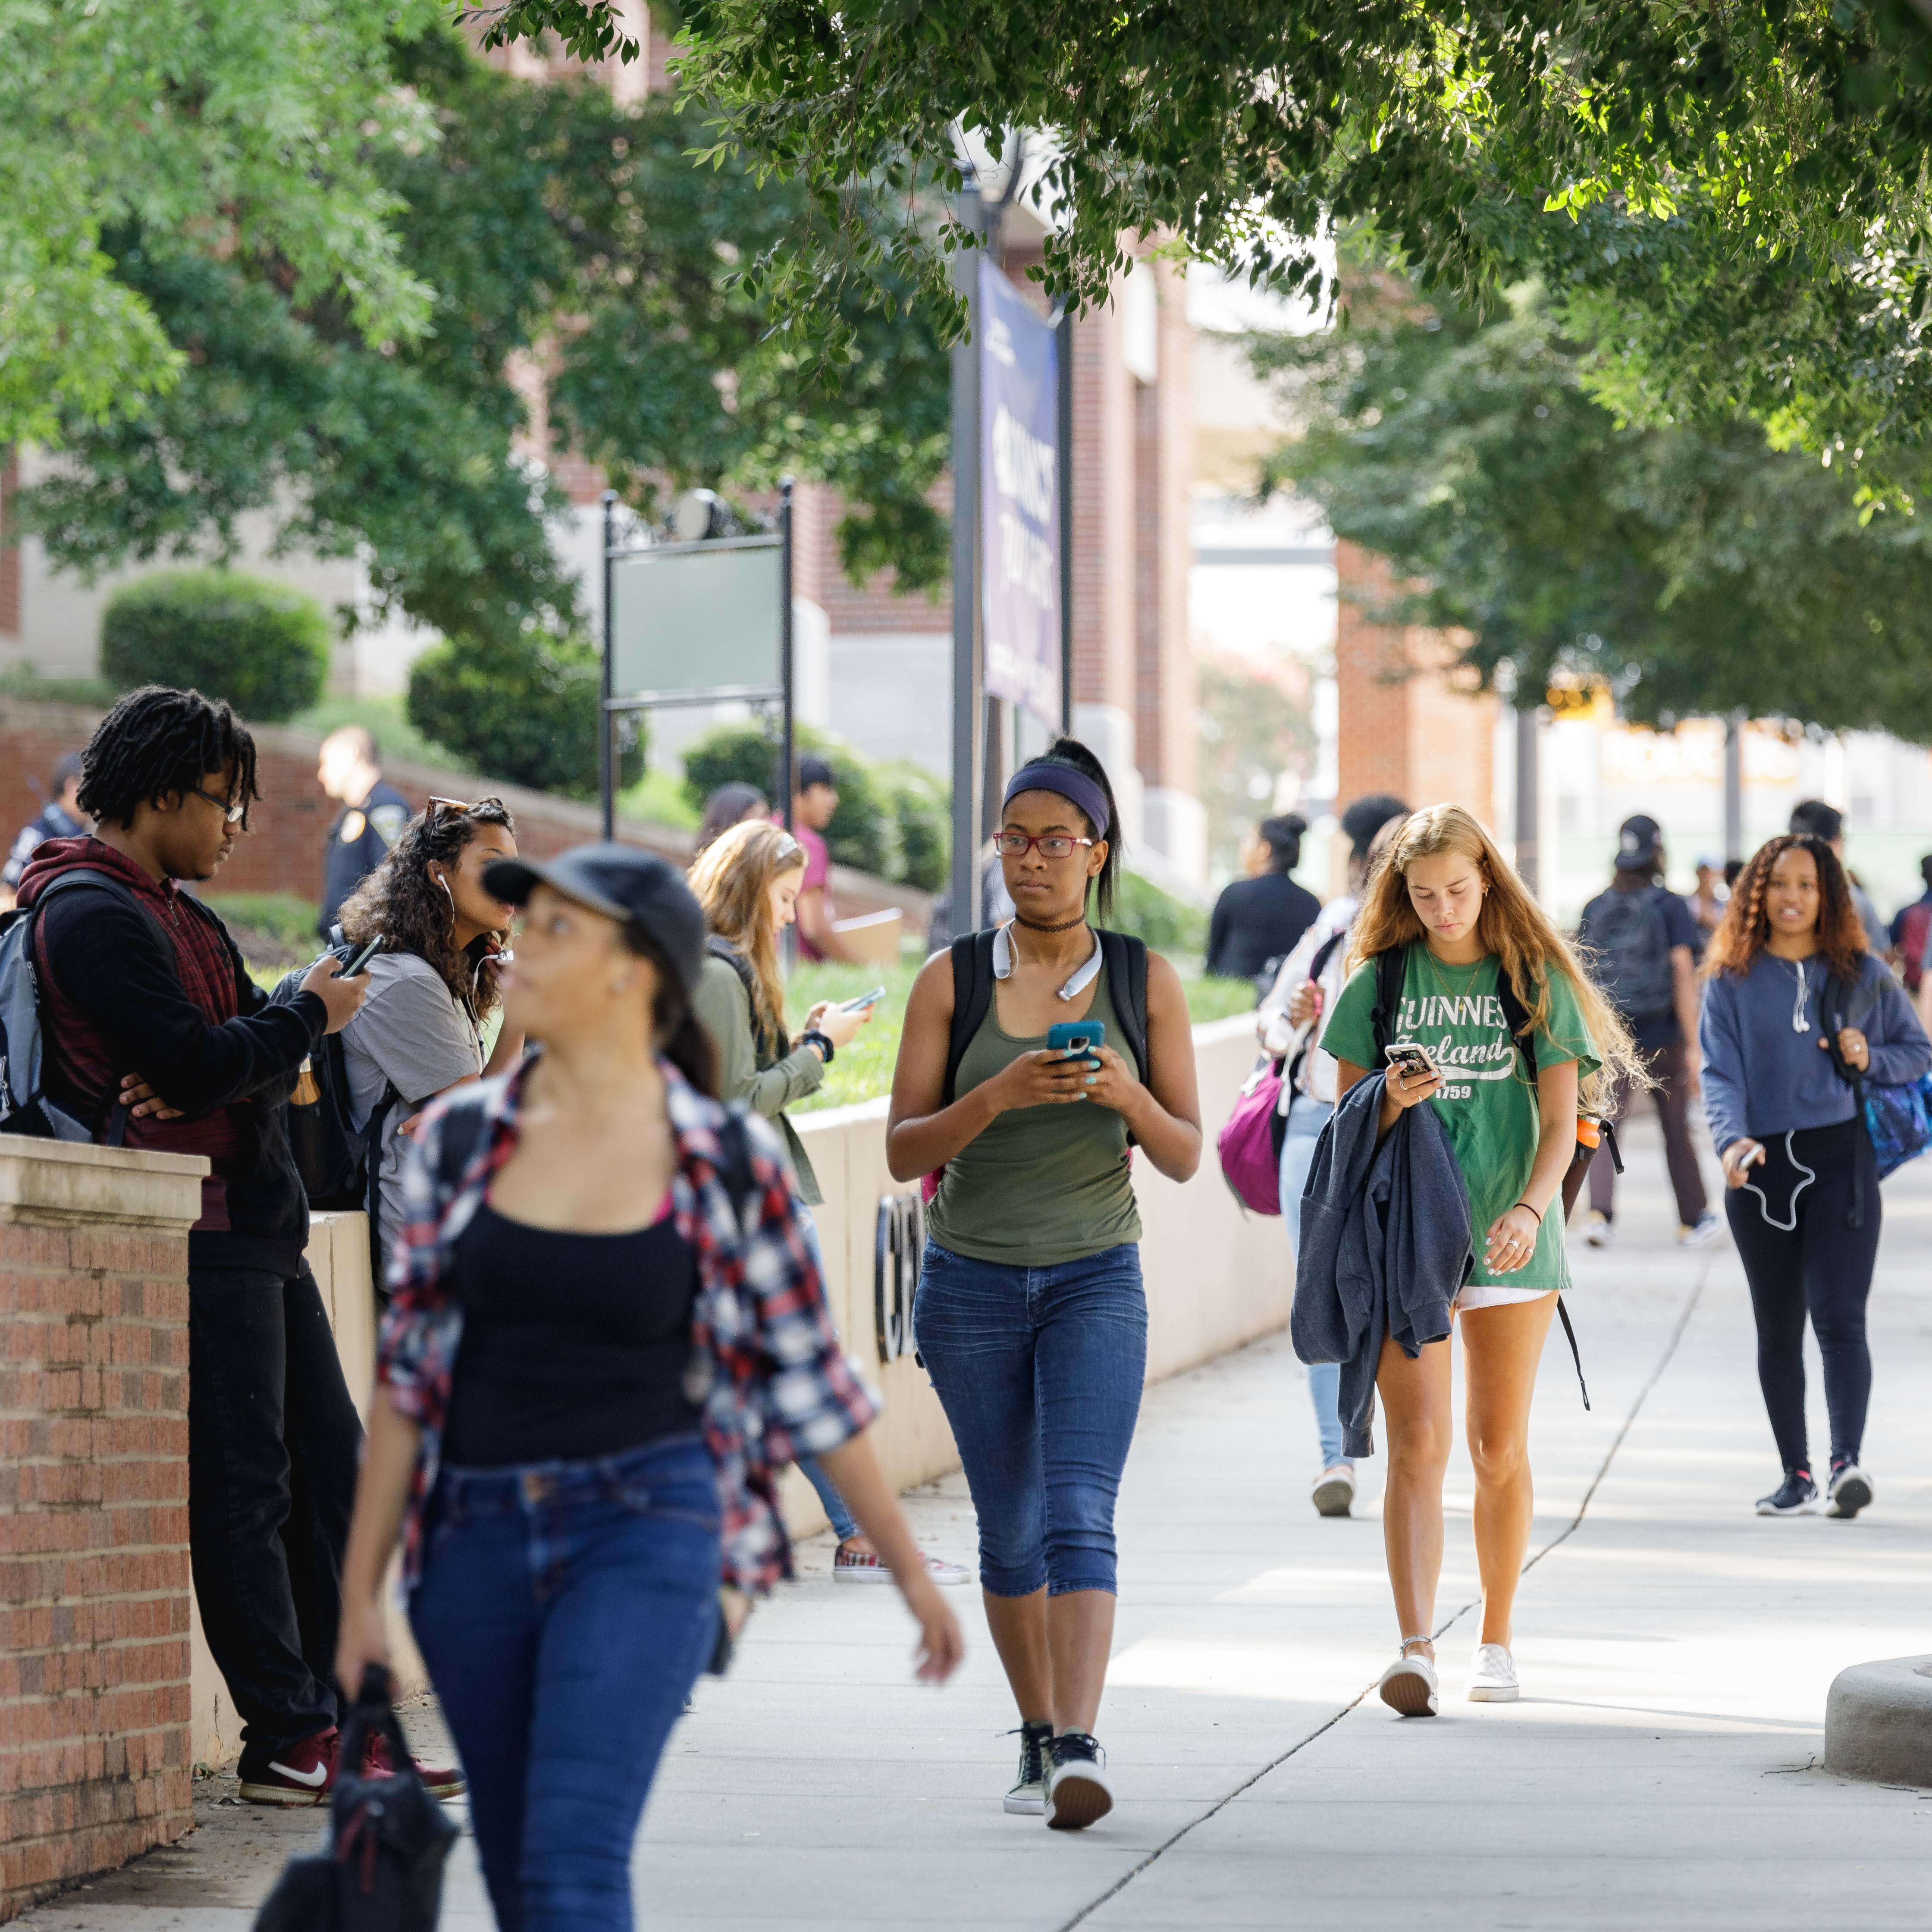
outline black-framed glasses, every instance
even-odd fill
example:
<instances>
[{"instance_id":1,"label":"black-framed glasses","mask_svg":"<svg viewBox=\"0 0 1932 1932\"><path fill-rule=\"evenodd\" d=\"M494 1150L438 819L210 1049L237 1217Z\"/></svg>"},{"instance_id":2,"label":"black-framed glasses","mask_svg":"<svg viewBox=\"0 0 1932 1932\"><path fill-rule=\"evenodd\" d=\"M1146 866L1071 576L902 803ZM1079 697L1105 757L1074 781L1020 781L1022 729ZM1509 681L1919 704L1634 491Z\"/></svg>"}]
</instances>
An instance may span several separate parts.
<instances>
[{"instance_id":1,"label":"black-framed glasses","mask_svg":"<svg viewBox=\"0 0 1932 1932\"><path fill-rule=\"evenodd\" d=\"M1015 832L1003 832L995 836L994 847L1001 857L1022 859L1031 848L1037 847L1042 857L1050 860L1064 860L1071 856L1078 846L1092 847L1096 842L1090 838L1077 838L1070 835L1053 834L1032 836Z\"/></svg>"},{"instance_id":2,"label":"black-framed glasses","mask_svg":"<svg viewBox=\"0 0 1932 1932\"><path fill-rule=\"evenodd\" d=\"M231 825L240 824L244 820L247 807L247 800L233 801L216 795L197 785L186 788L194 795L215 805L223 812L226 823Z\"/></svg>"}]
</instances>

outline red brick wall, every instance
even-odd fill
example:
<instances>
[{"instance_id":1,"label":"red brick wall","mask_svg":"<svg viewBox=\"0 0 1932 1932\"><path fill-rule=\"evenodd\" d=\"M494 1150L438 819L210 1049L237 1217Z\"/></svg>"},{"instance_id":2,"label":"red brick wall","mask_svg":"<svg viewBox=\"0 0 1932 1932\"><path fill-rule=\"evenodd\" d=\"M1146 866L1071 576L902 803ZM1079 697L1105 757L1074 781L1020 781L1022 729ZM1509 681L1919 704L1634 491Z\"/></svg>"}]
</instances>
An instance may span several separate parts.
<instances>
[{"instance_id":1,"label":"red brick wall","mask_svg":"<svg viewBox=\"0 0 1932 1932\"><path fill-rule=\"evenodd\" d=\"M187 1430L188 1341L186 1237L113 1228L46 1227L0 1224L0 1919L13 1916L64 1881L111 1868L191 1828Z\"/></svg>"},{"instance_id":2,"label":"red brick wall","mask_svg":"<svg viewBox=\"0 0 1932 1932\"><path fill-rule=\"evenodd\" d=\"M288 892L311 900L320 897L325 838L337 808L322 790L316 777L318 736L290 729L254 727L261 800L250 808L250 829L208 890L214 892ZM0 699L0 846L10 843L14 830L39 808L26 780L31 775L42 782L60 753L84 746L100 714L78 707ZM420 810L432 794L469 799L498 792L516 817L520 850L532 857L548 857L599 836L596 808L470 775L388 761L384 775ZM907 913L908 928L922 931L929 916L930 898L914 888L876 880L840 867L833 880L842 912L849 916L898 904ZM620 836L685 863L691 856L692 835L626 820L620 822Z\"/></svg>"},{"instance_id":3,"label":"red brick wall","mask_svg":"<svg viewBox=\"0 0 1932 1932\"><path fill-rule=\"evenodd\" d=\"M1390 793L1416 806L1444 801L1462 805L1495 830L1492 761L1495 700L1475 690L1472 679L1454 665L1454 639L1433 632L1384 626L1370 622L1364 608L1388 593L1392 580L1383 561L1345 540L1336 544L1338 604L1336 658L1338 698L1338 796L1342 802L1370 793Z\"/></svg>"}]
</instances>

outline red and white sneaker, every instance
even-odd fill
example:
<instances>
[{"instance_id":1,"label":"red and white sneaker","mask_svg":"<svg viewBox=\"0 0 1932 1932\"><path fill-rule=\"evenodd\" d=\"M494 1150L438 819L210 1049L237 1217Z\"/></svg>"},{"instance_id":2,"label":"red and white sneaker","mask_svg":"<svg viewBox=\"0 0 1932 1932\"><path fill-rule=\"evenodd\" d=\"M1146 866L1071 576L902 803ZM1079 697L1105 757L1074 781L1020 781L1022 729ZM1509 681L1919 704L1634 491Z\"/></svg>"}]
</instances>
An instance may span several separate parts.
<instances>
[{"instance_id":1,"label":"red and white sneaker","mask_svg":"<svg viewBox=\"0 0 1932 1932\"><path fill-rule=\"evenodd\" d=\"M837 1582L891 1583L894 1580L889 1568L878 1555L841 1545L834 1555L833 1578ZM923 1558L928 1575L934 1582L943 1586L961 1586L973 1581L975 1574L971 1569L928 1554Z\"/></svg>"},{"instance_id":2,"label":"red and white sneaker","mask_svg":"<svg viewBox=\"0 0 1932 1932\"><path fill-rule=\"evenodd\" d=\"M460 1770L452 1768L434 1768L417 1759L410 1760L418 1778L432 1796L445 1802L466 1793L466 1781ZM363 1775L367 1778L385 1778L397 1774L387 1738L378 1734L369 1737L364 1750Z\"/></svg>"},{"instance_id":3,"label":"red and white sneaker","mask_svg":"<svg viewBox=\"0 0 1932 1932\"><path fill-rule=\"evenodd\" d=\"M288 1808L310 1807L326 1803L333 1788L337 1767L338 1732L333 1726L278 1750L244 1749L239 1768L239 1794L244 1802Z\"/></svg>"}]
</instances>

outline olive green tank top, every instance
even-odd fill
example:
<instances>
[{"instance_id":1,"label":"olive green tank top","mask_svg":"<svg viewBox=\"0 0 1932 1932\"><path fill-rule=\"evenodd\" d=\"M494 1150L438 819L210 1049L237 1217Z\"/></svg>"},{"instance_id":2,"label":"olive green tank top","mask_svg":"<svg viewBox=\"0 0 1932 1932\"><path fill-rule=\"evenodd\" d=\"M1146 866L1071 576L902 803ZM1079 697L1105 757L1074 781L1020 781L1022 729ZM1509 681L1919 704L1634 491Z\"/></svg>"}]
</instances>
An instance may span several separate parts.
<instances>
[{"instance_id":1,"label":"olive green tank top","mask_svg":"<svg viewBox=\"0 0 1932 1932\"><path fill-rule=\"evenodd\" d=\"M1130 1174L1126 1121L1118 1112L1087 1101L1008 1109L949 1162L927 1216L927 1232L939 1246L972 1258L1007 1265L1043 1267L1078 1260L1141 1238L1142 1229ZM1021 1039L1006 1034L998 1024L996 998L961 1059L955 1089L960 1096L995 1076L1023 1053L1046 1048L1046 1035ZM1106 1045L1120 1054L1132 1078L1136 1068L1116 1017L1103 966L1086 1017L1105 1024Z\"/></svg>"}]
</instances>

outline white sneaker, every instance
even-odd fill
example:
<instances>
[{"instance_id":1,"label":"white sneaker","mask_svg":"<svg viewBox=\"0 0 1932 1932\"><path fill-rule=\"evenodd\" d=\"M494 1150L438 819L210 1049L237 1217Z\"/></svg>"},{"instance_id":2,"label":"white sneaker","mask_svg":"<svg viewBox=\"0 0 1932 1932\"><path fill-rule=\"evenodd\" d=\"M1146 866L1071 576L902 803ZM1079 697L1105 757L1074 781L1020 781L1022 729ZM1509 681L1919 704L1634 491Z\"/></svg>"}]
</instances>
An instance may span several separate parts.
<instances>
[{"instance_id":1,"label":"white sneaker","mask_svg":"<svg viewBox=\"0 0 1932 1932\"><path fill-rule=\"evenodd\" d=\"M1695 1224L1682 1228L1678 1238L1679 1245L1692 1248L1702 1246L1718 1238L1723 1231L1724 1224L1721 1217L1714 1211L1707 1211Z\"/></svg>"},{"instance_id":2,"label":"white sneaker","mask_svg":"<svg viewBox=\"0 0 1932 1932\"><path fill-rule=\"evenodd\" d=\"M1384 1670L1378 1683L1378 1691L1383 1702L1403 1717L1436 1715L1438 1709L1438 1680L1432 1662L1427 1658L1406 1651Z\"/></svg>"},{"instance_id":3,"label":"white sneaker","mask_svg":"<svg viewBox=\"0 0 1932 1932\"><path fill-rule=\"evenodd\" d=\"M1044 1818L1049 1829L1083 1829L1104 1816L1112 1808L1114 1794L1097 1742L1088 1734L1068 1731L1054 1738L1047 1764Z\"/></svg>"},{"instance_id":4,"label":"white sneaker","mask_svg":"<svg viewBox=\"0 0 1932 1932\"><path fill-rule=\"evenodd\" d=\"M943 1586L964 1586L974 1581L976 1573L971 1568L953 1563L928 1554L924 1559L927 1574L935 1584Z\"/></svg>"},{"instance_id":5,"label":"white sneaker","mask_svg":"<svg viewBox=\"0 0 1932 1932\"><path fill-rule=\"evenodd\" d=\"M1610 1218L1600 1211L1592 1209L1586 1215L1583 1236L1586 1244L1594 1248L1602 1249L1610 1245L1612 1238L1613 1228Z\"/></svg>"},{"instance_id":6,"label":"white sneaker","mask_svg":"<svg viewBox=\"0 0 1932 1932\"><path fill-rule=\"evenodd\" d=\"M1356 1478L1352 1466L1342 1462L1323 1469L1312 1486L1311 1500L1318 1514L1324 1517L1348 1517L1356 1491Z\"/></svg>"},{"instance_id":7,"label":"white sneaker","mask_svg":"<svg viewBox=\"0 0 1932 1932\"><path fill-rule=\"evenodd\" d=\"M1520 1687L1510 1650L1501 1644L1483 1643L1476 1650L1467 1696L1470 1702L1508 1702L1518 1700Z\"/></svg>"},{"instance_id":8,"label":"white sneaker","mask_svg":"<svg viewBox=\"0 0 1932 1932\"><path fill-rule=\"evenodd\" d=\"M1856 1463L1847 1463L1832 1473L1828 1484L1828 1503L1825 1512L1828 1516L1844 1519L1852 1518L1872 1502L1876 1491L1871 1478Z\"/></svg>"}]
</instances>

